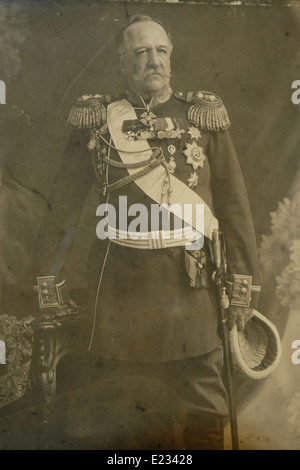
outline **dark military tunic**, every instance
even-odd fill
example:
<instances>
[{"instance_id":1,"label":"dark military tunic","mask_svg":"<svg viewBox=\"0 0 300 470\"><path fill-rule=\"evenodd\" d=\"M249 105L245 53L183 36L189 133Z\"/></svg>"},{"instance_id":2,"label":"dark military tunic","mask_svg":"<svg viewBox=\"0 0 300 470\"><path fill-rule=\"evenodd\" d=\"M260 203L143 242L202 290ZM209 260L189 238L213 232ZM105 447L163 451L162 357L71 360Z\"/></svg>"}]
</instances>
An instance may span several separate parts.
<instances>
[{"instance_id":1,"label":"dark military tunic","mask_svg":"<svg viewBox=\"0 0 300 470\"><path fill-rule=\"evenodd\" d=\"M208 284L200 289L192 288L185 266L185 248L180 247L152 250L138 249L120 246L112 241L98 239L95 232L95 241L88 257L89 308L92 316L97 297L95 325L92 350L104 358L137 361L161 362L188 358L205 354L215 349L222 342L218 333L218 301L215 288L211 280L212 269L206 240L204 249L207 254L206 273ZM234 273L253 275L253 284L257 286L260 282L256 250L256 243L246 191L237 157L228 130L211 131L197 128L186 118L190 105L183 96L171 94L166 101L156 102L151 110L157 118L177 118L183 131L180 138L157 138L147 141L151 147L161 147L168 163L171 156L169 145L175 146L174 158L176 165L174 175L199 195L214 213L226 238L229 281ZM86 197L95 178L95 172L87 146L89 139L88 130L76 130L71 136L54 189L55 194L52 214L48 225L47 236L41 239L40 249L48 252L37 272L41 275L57 274L59 265L59 254L66 239L72 237ZM148 209L155 202L142 191L134 181L110 193L109 203L114 205L118 211L119 196L127 195L129 205L142 202ZM108 171L109 185L127 175L127 170L109 166ZM202 164L193 168L193 153L185 152L195 146L200 147L203 154ZM139 119L145 110L135 97L127 96ZM110 150L110 159L121 161L117 151ZM108 155L108 145L101 143L101 155ZM99 204L106 201L106 196L99 190ZM60 208L59 217L55 216L56 206ZM176 194L172 194L172 203L176 203ZM96 226L99 219L95 217L92 223ZM108 132L104 136L108 142L110 137ZM256 302L253 296L252 305Z\"/></svg>"}]
</instances>

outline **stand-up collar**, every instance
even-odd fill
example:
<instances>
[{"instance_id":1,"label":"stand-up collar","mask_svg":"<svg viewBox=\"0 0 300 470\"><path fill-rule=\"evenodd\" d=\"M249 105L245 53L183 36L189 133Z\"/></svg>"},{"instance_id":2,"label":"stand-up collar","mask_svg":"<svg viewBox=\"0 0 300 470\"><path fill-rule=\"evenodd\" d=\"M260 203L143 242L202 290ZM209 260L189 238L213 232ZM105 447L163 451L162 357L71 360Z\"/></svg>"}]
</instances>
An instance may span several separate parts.
<instances>
[{"instance_id":1,"label":"stand-up collar","mask_svg":"<svg viewBox=\"0 0 300 470\"><path fill-rule=\"evenodd\" d=\"M154 108L156 105L164 103L168 101L172 95L172 90L170 86L167 87L167 88L158 94L151 98L150 102L145 102L145 101L142 96L137 93L133 90L131 89L127 90L126 95L127 99L131 102L130 103L136 106L144 107L148 104L150 108Z\"/></svg>"}]
</instances>

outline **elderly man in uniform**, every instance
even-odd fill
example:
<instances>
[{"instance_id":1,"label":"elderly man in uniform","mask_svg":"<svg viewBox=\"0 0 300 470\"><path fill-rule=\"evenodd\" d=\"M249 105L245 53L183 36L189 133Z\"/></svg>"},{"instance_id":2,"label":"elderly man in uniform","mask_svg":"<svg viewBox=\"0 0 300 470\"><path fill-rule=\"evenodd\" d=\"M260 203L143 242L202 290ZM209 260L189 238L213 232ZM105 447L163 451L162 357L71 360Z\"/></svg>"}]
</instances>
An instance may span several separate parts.
<instances>
[{"instance_id":1,"label":"elderly man in uniform","mask_svg":"<svg viewBox=\"0 0 300 470\"><path fill-rule=\"evenodd\" d=\"M89 298L92 320L89 350L104 359L114 363L113 369L129 375L145 373L167 384L181 400L182 408L174 412L174 421L180 423L185 449L221 449L223 445L223 420L228 414L227 392L223 382L223 349L218 327L218 303L217 292L211 277L213 270L209 247L213 229L219 226L226 239L229 283L242 285L240 305L230 305L228 312L229 327L237 323L239 329L243 329L257 301L259 278L256 244L251 215L241 170L228 130L230 123L225 107L219 97L208 91L172 91L170 86L172 42L170 35L158 20L139 14L120 33L118 42L121 67L128 86L122 96L85 95L78 99L70 112L68 123L80 129L73 132L54 187L52 218L46 239L41 240L44 265L39 267L39 275L58 275L56 258L66 240L66 233L71 233L77 222L86 197L95 178L100 189L100 203L106 203L97 214L104 216L104 206L110 215L97 226L97 237L90 253L88 266ZM151 235L151 205L162 204L193 205L204 204L204 244L188 250L189 236L179 238L174 236L180 215L166 208L171 226L169 240ZM138 202L148 209L148 226L140 219L141 237L130 237L131 228L137 225L135 206ZM127 210L127 225L120 221ZM55 216L55 208L59 207L59 217ZM155 230L161 231L163 220ZM127 196L126 205L120 196Z\"/></svg>"}]
</instances>

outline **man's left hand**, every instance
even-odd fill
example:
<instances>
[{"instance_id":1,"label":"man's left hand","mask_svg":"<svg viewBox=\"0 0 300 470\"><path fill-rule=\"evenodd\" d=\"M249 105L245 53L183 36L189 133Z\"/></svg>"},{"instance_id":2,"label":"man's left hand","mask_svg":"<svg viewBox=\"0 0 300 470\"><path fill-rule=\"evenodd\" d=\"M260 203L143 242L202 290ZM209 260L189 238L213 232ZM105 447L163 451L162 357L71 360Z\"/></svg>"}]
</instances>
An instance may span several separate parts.
<instances>
[{"instance_id":1,"label":"man's left hand","mask_svg":"<svg viewBox=\"0 0 300 470\"><path fill-rule=\"evenodd\" d=\"M229 330L231 330L236 323L238 331L242 331L245 327L247 323L251 318L253 315L252 311L253 309L248 307L232 306L231 305L228 309L227 314L227 322Z\"/></svg>"}]
</instances>

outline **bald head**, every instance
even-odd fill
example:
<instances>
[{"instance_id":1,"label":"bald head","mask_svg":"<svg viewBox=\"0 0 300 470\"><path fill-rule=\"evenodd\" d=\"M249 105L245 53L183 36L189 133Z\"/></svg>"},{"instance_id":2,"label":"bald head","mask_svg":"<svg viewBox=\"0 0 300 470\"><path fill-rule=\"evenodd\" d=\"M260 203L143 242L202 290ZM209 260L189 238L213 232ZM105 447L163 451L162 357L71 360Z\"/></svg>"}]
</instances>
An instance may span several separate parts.
<instances>
[{"instance_id":1,"label":"bald head","mask_svg":"<svg viewBox=\"0 0 300 470\"><path fill-rule=\"evenodd\" d=\"M122 40L119 46L119 50L122 70L127 80L129 87L139 94L146 98L156 95L168 87L170 78L170 60L172 49L172 43L169 35L162 25L148 17L144 17L138 21L134 21L122 31Z\"/></svg>"},{"instance_id":2,"label":"bald head","mask_svg":"<svg viewBox=\"0 0 300 470\"><path fill-rule=\"evenodd\" d=\"M172 48L172 37L168 30L165 27L160 21L154 18L147 15L143 15L139 14L134 16L130 18L129 23L118 33L117 38L116 37L117 43L118 51L120 55L123 53L123 44L126 31L133 25L142 22L149 21L157 24L161 26L164 30L168 37Z\"/></svg>"}]
</instances>

